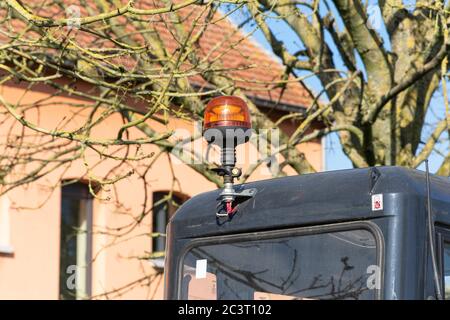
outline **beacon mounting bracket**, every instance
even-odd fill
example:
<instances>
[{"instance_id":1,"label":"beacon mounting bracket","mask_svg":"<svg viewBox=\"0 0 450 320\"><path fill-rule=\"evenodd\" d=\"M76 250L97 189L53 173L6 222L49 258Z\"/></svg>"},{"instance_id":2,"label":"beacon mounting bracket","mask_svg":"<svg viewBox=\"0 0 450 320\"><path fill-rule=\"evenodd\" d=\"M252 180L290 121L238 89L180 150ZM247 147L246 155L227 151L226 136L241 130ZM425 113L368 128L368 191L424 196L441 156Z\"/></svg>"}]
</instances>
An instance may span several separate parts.
<instances>
[{"instance_id":1,"label":"beacon mounting bracket","mask_svg":"<svg viewBox=\"0 0 450 320\"><path fill-rule=\"evenodd\" d=\"M234 186L234 179L240 177L241 173L241 169L234 167L232 168L220 167L212 169L212 171L216 172L219 176L223 176L224 182L224 187L218 198L217 197L218 202L217 206L216 217L221 218L231 218L235 213L237 209L239 204L253 197L256 193L256 188L250 188L246 189L241 186Z\"/></svg>"}]
</instances>

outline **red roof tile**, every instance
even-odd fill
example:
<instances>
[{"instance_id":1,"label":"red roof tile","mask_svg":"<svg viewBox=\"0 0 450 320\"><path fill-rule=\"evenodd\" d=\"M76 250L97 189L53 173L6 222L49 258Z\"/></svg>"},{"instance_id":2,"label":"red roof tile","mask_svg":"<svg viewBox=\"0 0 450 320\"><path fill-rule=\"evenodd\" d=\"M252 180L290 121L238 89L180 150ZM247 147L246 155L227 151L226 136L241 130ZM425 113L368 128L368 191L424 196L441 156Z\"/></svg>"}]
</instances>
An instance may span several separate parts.
<instances>
[{"instance_id":1,"label":"red roof tile","mask_svg":"<svg viewBox=\"0 0 450 320\"><path fill-rule=\"evenodd\" d=\"M280 80L285 69L274 57L236 27L230 20L217 12L212 19L213 23L208 24L197 49L199 57L208 61L213 69L225 69L219 73L231 80L249 96L258 99L275 103L279 100L282 104L301 107L307 107L311 100L308 93L302 85L291 78L280 99L281 90L272 83ZM167 51L174 54L182 45L183 39L177 39L173 24L169 15L165 14L156 16L142 16L144 26L150 23L162 40ZM203 7L193 5L178 11L183 20L182 26L187 30L195 25L194 34L200 29L205 21L206 14L201 14ZM115 47L113 43L79 30L74 36L75 41L82 47L100 48ZM51 17L55 19L65 17L65 10L55 5L47 5L40 8L41 1L26 4L41 16ZM125 27L129 37L140 43L151 47L153 43L150 43L134 32L134 27L130 23ZM149 1L137 1L135 6L141 8L151 8L164 6L161 2ZM99 12L93 2L88 0L89 14L86 7L80 6L81 16L91 15ZM190 77L190 82L199 86L208 86L207 82L198 74ZM136 66L135 61L127 58L119 60L124 67L129 68ZM67 28L56 28L51 30L56 37L67 33ZM12 24L18 30L23 28L23 24L16 21ZM96 26L101 27L102 21L88 27ZM187 69L193 66L186 64L182 68ZM116 21L125 21L124 17L119 17ZM77 4L77 1L66 1L71 4ZM5 38L0 36L0 43L5 41ZM5 30L6 23L0 29ZM30 33L29 37L37 36ZM200 14L200 19L196 20Z\"/></svg>"}]
</instances>

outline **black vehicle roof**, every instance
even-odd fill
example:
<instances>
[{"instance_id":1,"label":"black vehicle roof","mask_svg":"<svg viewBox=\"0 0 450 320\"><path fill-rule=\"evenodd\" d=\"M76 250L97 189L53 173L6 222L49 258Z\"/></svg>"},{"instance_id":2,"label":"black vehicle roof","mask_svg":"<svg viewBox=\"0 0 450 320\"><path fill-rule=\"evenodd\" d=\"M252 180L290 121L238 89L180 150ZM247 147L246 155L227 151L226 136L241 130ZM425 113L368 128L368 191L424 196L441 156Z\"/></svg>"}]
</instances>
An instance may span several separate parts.
<instances>
[{"instance_id":1,"label":"black vehicle roof","mask_svg":"<svg viewBox=\"0 0 450 320\"><path fill-rule=\"evenodd\" d=\"M231 221L217 221L215 216L217 201L221 189L197 195L183 205L171 220L171 231L175 233L177 238L188 238L283 228L306 225L320 224L369 219L377 217L401 214L397 202L402 201L400 195L419 199L417 212L426 213L424 203L426 195L426 177L424 172L400 167L375 167L380 174L379 178L374 184L371 178L374 168L368 168L343 170L286 177L260 181L239 185L239 189L256 188L257 192L254 197L239 205L239 209ZM450 224L450 179L431 175L431 195L434 213L438 222ZM384 210L372 211L372 194L383 194L384 202Z\"/></svg>"}]
</instances>

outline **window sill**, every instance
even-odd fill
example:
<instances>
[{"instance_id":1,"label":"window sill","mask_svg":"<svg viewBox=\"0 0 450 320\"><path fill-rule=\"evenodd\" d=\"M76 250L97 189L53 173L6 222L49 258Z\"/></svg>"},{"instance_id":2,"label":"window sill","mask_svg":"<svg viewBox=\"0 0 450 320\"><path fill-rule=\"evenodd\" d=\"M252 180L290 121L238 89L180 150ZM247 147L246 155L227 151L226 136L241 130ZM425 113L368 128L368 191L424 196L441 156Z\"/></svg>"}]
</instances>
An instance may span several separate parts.
<instances>
[{"instance_id":1,"label":"window sill","mask_svg":"<svg viewBox=\"0 0 450 320\"><path fill-rule=\"evenodd\" d=\"M0 245L0 255L12 255L14 254L14 250L12 246L8 245Z\"/></svg>"},{"instance_id":2,"label":"window sill","mask_svg":"<svg viewBox=\"0 0 450 320\"><path fill-rule=\"evenodd\" d=\"M163 272L164 270L164 263L165 259L163 258L150 258L149 261L155 269L159 272Z\"/></svg>"}]
</instances>

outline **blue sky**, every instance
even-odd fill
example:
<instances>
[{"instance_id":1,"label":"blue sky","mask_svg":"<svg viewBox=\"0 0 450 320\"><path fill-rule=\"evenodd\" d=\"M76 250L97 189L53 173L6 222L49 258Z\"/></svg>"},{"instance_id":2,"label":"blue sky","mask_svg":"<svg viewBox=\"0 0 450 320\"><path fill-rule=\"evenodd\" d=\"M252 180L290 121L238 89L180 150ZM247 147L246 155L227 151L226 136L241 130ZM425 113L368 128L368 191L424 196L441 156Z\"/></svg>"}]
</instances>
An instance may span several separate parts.
<instances>
[{"instance_id":1,"label":"blue sky","mask_svg":"<svg viewBox=\"0 0 450 320\"><path fill-rule=\"evenodd\" d=\"M336 134L331 134L326 139L325 147L326 153L326 170L334 170L350 168L352 167L351 163L342 151L340 147L338 138ZM423 131L422 141L426 141L428 136L433 129L435 123L445 117L445 111L444 98L442 92L442 87L435 94L431 102L431 107L426 116L426 125ZM269 18L268 22L278 39L282 40L288 50L292 53L304 48L298 39L283 21ZM370 0L368 4L371 15L371 19L374 23L377 31L383 39L385 48L390 51L390 42L384 25L381 18L379 9L376 0ZM448 139L445 135L443 141L437 145L438 152L433 152L430 158L430 171L435 172L439 167L443 158L442 154L446 153L449 147ZM322 87L319 80L315 77L310 77L304 81L309 88L316 93L320 91ZM265 39L261 32L257 30L252 37L257 42L267 51L271 52L270 46ZM246 18L246 13L241 11L237 11L232 14L231 18L236 24L241 22ZM327 3L333 13L337 13L331 1L321 1L320 3L320 12L325 12L326 8L325 3ZM334 54L336 67L341 70L345 70L343 63L338 54ZM251 25L246 25L243 29L247 32L253 32L255 27ZM338 27L342 28L343 24L340 18L336 14ZM325 34L328 43L332 45L329 34ZM359 60L358 66L364 73L364 69L362 64ZM424 169L424 165L420 165L419 169ZM336 51L335 47L331 46L332 51ZM406 3L414 3L414 1L406 1ZM302 75L302 71L297 74ZM450 87L448 91L450 93Z\"/></svg>"}]
</instances>

